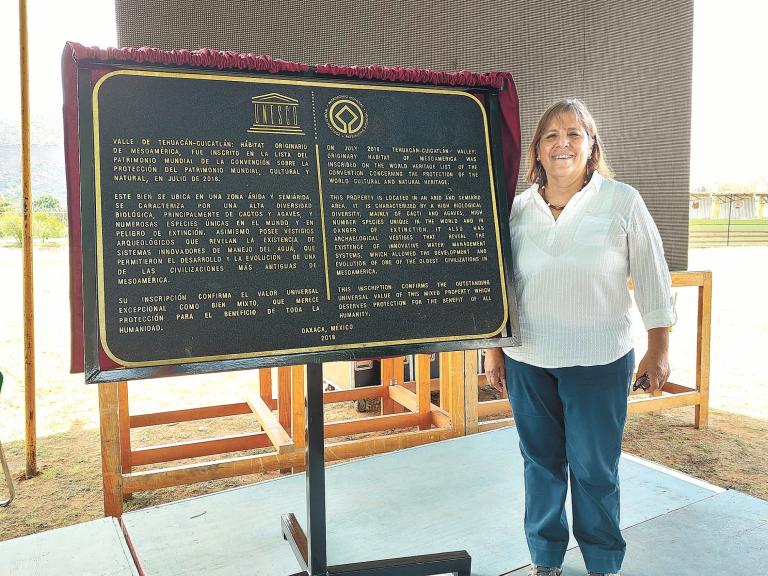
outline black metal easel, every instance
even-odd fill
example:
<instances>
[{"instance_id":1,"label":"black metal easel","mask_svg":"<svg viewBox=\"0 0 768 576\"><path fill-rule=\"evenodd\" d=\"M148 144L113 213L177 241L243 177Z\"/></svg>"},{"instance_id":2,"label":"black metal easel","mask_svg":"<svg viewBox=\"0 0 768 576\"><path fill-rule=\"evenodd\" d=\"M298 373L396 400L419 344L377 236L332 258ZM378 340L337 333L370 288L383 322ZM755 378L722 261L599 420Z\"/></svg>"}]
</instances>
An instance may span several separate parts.
<instances>
[{"instance_id":1,"label":"black metal easel","mask_svg":"<svg viewBox=\"0 0 768 576\"><path fill-rule=\"evenodd\" d=\"M326 525L324 459L324 429L322 363L307 364L307 390L305 428L306 444L307 526L306 534L294 514L282 515L282 534L290 544L303 571L292 576L426 576L449 573L459 576L470 576L471 558L466 550L329 566L326 551Z\"/></svg>"}]
</instances>

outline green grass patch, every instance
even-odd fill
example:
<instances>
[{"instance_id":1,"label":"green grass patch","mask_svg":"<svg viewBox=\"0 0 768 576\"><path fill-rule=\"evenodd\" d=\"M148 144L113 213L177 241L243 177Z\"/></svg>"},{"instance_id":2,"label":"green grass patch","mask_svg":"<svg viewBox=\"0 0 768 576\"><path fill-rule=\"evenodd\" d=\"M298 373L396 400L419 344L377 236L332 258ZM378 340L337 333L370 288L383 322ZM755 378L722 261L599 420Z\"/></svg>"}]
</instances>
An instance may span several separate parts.
<instances>
[{"instance_id":1,"label":"green grass patch","mask_svg":"<svg viewBox=\"0 0 768 576\"><path fill-rule=\"evenodd\" d=\"M691 227L696 226L711 226L718 225L723 226L731 225L731 227L738 226L759 226L768 228L768 219L731 219L730 221L726 218L720 218L718 219L690 219L689 224Z\"/></svg>"}]
</instances>

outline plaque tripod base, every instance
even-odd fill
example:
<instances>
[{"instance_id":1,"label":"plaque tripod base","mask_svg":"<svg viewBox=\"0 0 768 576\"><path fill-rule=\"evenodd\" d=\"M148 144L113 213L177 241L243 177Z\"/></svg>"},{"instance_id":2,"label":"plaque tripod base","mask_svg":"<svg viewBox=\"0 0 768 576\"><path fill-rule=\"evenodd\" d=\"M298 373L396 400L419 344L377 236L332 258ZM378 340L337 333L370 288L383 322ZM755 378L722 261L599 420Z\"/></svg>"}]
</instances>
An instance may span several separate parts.
<instances>
[{"instance_id":1,"label":"plaque tripod base","mask_svg":"<svg viewBox=\"0 0 768 576\"><path fill-rule=\"evenodd\" d=\"M327 565L324 460L324 441L322 364L308 364L307 369L307 406L305 422L306 446L307 519L307 533L303 530L295 516L291 514L282 515L282 535L290 544L302 570L292 576L426 576L449 573L459 576L470 576L471 558L466 551L458 551L329 566Z\"/></svg>"}]
</instances>

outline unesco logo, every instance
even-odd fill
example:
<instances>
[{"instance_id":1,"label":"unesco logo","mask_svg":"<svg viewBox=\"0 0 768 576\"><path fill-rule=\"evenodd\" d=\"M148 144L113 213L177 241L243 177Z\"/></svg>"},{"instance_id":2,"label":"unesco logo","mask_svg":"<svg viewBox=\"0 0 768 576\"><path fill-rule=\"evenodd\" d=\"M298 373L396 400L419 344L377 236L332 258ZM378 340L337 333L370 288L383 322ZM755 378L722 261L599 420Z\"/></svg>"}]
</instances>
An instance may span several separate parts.
<instances>
[{"instance_id":1,"label":"unesco logo","mask_svg":"<svg viewBox=\"0 0 768 576\"><path fill-rule=\"evenodd\" d=\"M360 136L365 130L367 126L367 116L361 103L357 99L344 95L333 98L328 104L325 111L325 119L328 126L335 134L344 137L351 138Z\"/></svg>"}]
</instances>

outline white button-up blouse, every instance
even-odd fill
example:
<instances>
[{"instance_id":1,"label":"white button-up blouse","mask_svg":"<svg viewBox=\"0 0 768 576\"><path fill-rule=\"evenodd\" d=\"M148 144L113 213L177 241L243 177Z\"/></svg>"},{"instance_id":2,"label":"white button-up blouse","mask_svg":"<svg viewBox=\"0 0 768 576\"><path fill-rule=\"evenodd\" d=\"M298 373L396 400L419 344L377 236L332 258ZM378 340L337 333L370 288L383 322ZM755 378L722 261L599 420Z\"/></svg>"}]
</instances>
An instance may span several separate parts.
<instances>
[{"instance_id":1,"label":"white button-up blouse","mask_svg":"<svg viewBox=\"0 0 768 576\"><path fill-rule=\"evenodd\" d=\"M676 321L671 298L671 280L658 230L639 193L631 186L606 178L595 172L589 183L570 200L559 217L555 220L538 190L538 185L532 186L514 200L510 217L512 263L520 322L522 346L505 348L505 353L513 359L544 368L601 365L618 360L633 347L630 312L631 298L627 285L628 277L633 279L636 301L646 329L670 326Z\"/></svg>"}]
</instances>

